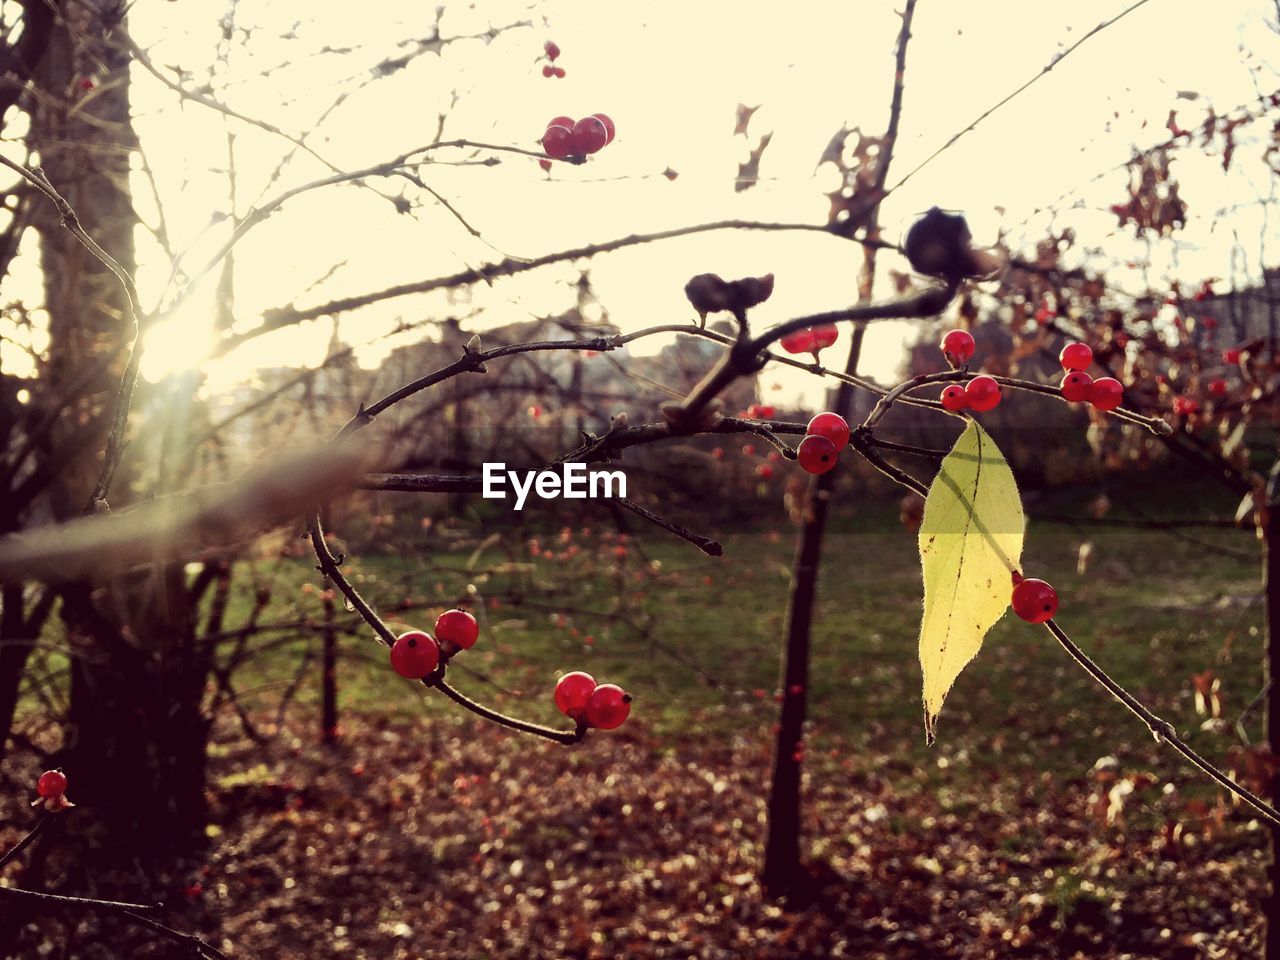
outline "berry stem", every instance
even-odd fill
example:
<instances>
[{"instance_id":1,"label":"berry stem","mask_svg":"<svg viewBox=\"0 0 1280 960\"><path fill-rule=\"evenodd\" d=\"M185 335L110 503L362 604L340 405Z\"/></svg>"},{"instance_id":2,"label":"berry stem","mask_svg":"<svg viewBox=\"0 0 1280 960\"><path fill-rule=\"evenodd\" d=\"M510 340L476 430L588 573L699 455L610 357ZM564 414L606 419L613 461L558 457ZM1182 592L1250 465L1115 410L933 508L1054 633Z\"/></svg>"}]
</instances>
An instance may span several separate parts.
<instances>
[{"instance_id":1,"label":"berry stem","mask_svg":"<svg viewBox=\"0 0 1280 960\"><path fill-rule=\"evenodd\" d=\"M1195 751L1179 737L1173 725L1157 716L1116 682L1099 666L1051 619L1045 622L1045 626L1074 661L1125 706L1147 724L1157 742L1167 742L1190 763L1225 789L1245 802L1274 826L1280 826L1280 812L1243 786L1231 780L1226 774Z\"/></svg>"},{"instance_id":2,"label":"berry stem","mask_svg":"<svg viewBox=\"0 0 1280 960\"><path fill-rule=\"evenodd\" d=\"M522 732L538 736L566 745L572 745L582 741L586 729L580 725L575 731L566 731L544 726L505 715L472 700L440 678L433 686L462 707L494 723Z\"/></svg>"}]
</instances>

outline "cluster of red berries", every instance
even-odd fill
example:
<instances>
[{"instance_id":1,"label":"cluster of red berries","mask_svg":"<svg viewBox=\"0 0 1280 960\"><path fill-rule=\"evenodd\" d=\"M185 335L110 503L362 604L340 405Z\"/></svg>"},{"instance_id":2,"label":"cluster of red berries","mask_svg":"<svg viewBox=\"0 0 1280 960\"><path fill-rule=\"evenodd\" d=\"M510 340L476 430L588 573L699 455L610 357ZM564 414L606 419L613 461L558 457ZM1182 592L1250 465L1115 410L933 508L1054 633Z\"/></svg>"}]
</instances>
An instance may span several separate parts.
<instances>
[{"instance_id":1,"label":"cluster of red berries","mask_svg":"<svg viewBox=\"0 0 1280 960\"><path fill-rule=\"evenodd\" d=\"M616 131L613 120L606 114L597 113L576 121L567 116L557 116L550 120L540 141L544 152L551 159L573 158L579 160L597 152L613 141Z\"/></svg>"},{"instance_id":2,"label":"cluster of red berries","mask_svg":"<svg viewBox=\"0 0 1280 960\"><path fill-rule=\"evenodd\" d=\"M549 62L542 67L542 74L544 78L563 78L567 75L565 69L554 64L560 55L561 51L557 44L553 41L548 40L544 45L544 51L545 57Z\"/></svg>"},{"instance_id":3,"label":"cluster of red berries","mask_svg":"<svg viewBox=\"0 0 1280 960\"><path fill-rule=\"evenodd\" d=\"M442 613L435 623L435 635L415 630L405 632L397 638L390 651L390 661L393 668L400 675L410 679L420 680L435 670L443 657L446 661L459 650L471 648L477 640L479 628L476 619L468 612L455 609Z\"/></svg>"},{"instance_id":4,"label":"cluster of red berries","mask_svg":"<svg viewBox=\"0 0 1280 960\"><path fill-rule=\"evenodd\" d=\"M76 805L68 800L65 795L69 780L60 768L46 771L39 776L37 783L37 799L32 802L32 806L43 804L48 812L56 812Z\"/></svg>"},{"instance_id":5,"label":"cluster of red berries","mask_svg":"<svg viewBox=\"0 0 1280 960\"><path fill-rule=\"evenodd\" d=\"M1028 623L1039 624L1052 619L1058 610L1059 602L1058 595L1052 586L1043 580L1022 577L1020 573L1014 572L1011 605L1016 615Z\"/></svg>"},{"instance_id":6,"label":"cluster of red berries","mask_svg":"<svg viewBox=\"0 0 1280 960\"><path fill-rule=\"evenodd\" d=\"M1060 353L1059 359L1066 373L1060 385L1060 391L1065 400L1072 402L1091 402L1098 410L1109 411L1119 406L1123 398L1123 386L1116 378L1104 377L1094 380L1085 372L1093 362L1092 348L1083 343L1073 342L1067 344Z\"/></svg>"},{"instance_id":7,"label":"cluster of red berries","mask_svg":"<svg viewBox=\"0 0 1280 960\"><path fill-rule=\"evenodd\" d=\"M850 428L842 417L832 412L823 412L813 417L807 426L806 435L797 448L797 459L802 469L811 474L820 475L832 470L837 462L839 452L849 443Z\"/></svg>"},{"instance_id":8,"label":"cluster of red berries","mask_svg":"<svg viewBox=\"0 0 1280 960\"><path fill-rule=\"evenodd\" d=\"M784 336L779 341L783 349L790 354L811 353L817 363L818 354L824 349L834 344L838 338L838 328L834 325L804 328Z\"/></svg>"},{"instance_id":9,"label":"cluster of red berries","mask_svg":"<svg viewBox=\"0 0 1280 960\"><path fill-rule=\"evenodd\" d=\"M954 412L969 410L984 412L995 408L1002 399L1002 389L995 379L986 375L980 375L973 378L965 385L951 384L943 389L940 399L944 409ZM948 332L941 341L941 349L949 365L955 369L964 369L974 354L976 344L973 337L968 331L957 329Z\"/></svg>"},{"instance_id":10,"label":"cluster of red berries","mask_svg":"<svg viewBox=\"0 0 1280 960\"><path fill-rule=\"evenodd\" d=\"M615 684L598 684L590 674L575 671L564 675L557 682L554 693L555 704L560 711L581 725L607 730L615 729L626 720L630 712L631 696Z\"/></svg>"}]
</instances>

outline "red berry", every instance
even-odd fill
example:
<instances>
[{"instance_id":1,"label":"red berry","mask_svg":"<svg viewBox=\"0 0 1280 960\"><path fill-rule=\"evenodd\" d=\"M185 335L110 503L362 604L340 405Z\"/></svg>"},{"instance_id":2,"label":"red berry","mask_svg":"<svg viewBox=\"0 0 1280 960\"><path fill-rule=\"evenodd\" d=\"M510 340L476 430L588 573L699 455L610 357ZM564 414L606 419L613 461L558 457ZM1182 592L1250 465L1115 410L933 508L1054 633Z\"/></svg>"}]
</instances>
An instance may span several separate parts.
<instances>
[{"instance_id":1,"label":"red berry","mask_svg":"<svg viewBox=\"0 0 1280 960\"><path fill-rule=\"evenodd\" d=\"M616 128L613 120L607 115L603 113L592 114L592 116L600 121L605 127L607 134L606 145L612 142L616 134Z\"/></svg>"},{"instance_id":2,"label":"red berry","mask_svg":"<svg viewBox=\"0 0 1280 960\"><path fill-rule=\"evenodd\" d=\"M1093 381L1090 392L1089 400L1095 408L1104 411L1112 410L1120 406L1123 398L1123 387L1118 380L1110 377L1104 377Z\"/></svg>"},{"instance_id":3,"label":"red berry","mask_svg":"<svg viewBox=\"0 0 1280 960\"><path fill-rule=\"evenodd\" d=\"M950 411L960 411L969 407L969 399L964 387L958 384L951 384L944 388L941 394L941 401L944 408Z\"/></svg>"},{"instance_id":4,"label":"red berry","mask_svg":"<svg viewBox=\"0 0 1280 960\"><path fill-rule=\"evenodd\" d=\"M1093 351L1087 344L1076 342L1066 344L1060 353L1060 361L1063 368L1069 371L1086 371L1093 361Z\"/></svg>"},{"instance_id":5,"label":"red berry","mask_svg":"<svg viewBox=\"0 0 1280 960\"><path fill-rule=\"evenodd\" d=\"M608 134L605 126L597 117L587 117L577 121L572 130L573 154L589 155L597 152L605 146L608 141Z\"/></svg>"},{"instance_id":6,"label":"red berry","mask_svg":"<svg viewBox=\"0 0 1280 960\"><path fill-rule=\"evenodd\" d=\"M941 348L949 363L957 366L965 364L973 355L975 350L975 341L972 335L966 330L956 329L948 332L941 341Z\"/></svg>"},{"instance_id":7,"label":"red berry","mask_svg":"<svg viewBox=\"0 0 1280 960\"><path fill-rule=\"evenodd\" d=\"M554 76L558 78L564 78L566 75L566 71L561 67L556 66L553 70Z\"/></svg>"},{"instance_id":8,"label":"red berry","mask_svg":"<svg viewBox=\"0 0 1280 960\"><path fill-rule=\"evenodd\" d=\"M1043 623L1052 618L1057 611L1059 603L1056 591L1045 581L1027 577L1013 587L1011 605L1016 615L1025 621L1031 623Z\"/></svg>"},{"instance_id":9,"label":"red berry","mask_svg":"<svg viewBox=\"0 0 1280 960\"><path fill-rule=\"evenodd\" d=\"M1198 402L1192 398L1182 396L1174 397L1173 404L1173 411L1175 415L1186 416L1191 416L1200 412L1200 406Z\"/></svg>"},{"instance_id":10,"label":"red berry","mask_svg":"<svg viewBox=\"0 0 1280 960\"><path fill-rule=\"evenodd\" d=\"M827 325L813 328L812 332L814 339L814 353L835 343L838 338L838 328L834 325Z\"/></svg>"},{"instance_id":11,"label":"red berry","mask_svg":"<svg viewBox=\"0 0 1280 960\"><path fill-rule=\"evenodd\" d=\"M815 341L813 329L805 328L783 336L780 340L780 344L786 352L793 354L815 352Z\"/></svg>"},{"instance_id":12,"label":"red berry","mask_svg":"<svg viewBox=\"0 0 1280 960\"><path fill-rule=\"evenodd\" d=\"M805 436L797 448L797 459L802 469L811 474L818 475L826 473L836 465L838 458L838 454L834 443L825 436L817 435Z\"/></svg>"},{"instance_id":13,"label":"red berry","mask_svg":"<svg viewBox=\"0 0 1280 960\"><path fill-rule=\"evenodd\" d=\"M571 153L573 148L573 134L570 128L559 124L555 124L548 127L541 140L542 146L546 155L554 159L563 159Z\"/></svg>"},{"instance_id":14,"label":"red berry","mask_svg":"<svg viewBox=\"0 0 1280 960\"><path fill-rule=\"evenodd\" d=\"M435 623L435 637L440 644L450 643L461 649L469 649L476 643L479 628L475 617L468 612L456 608L442 613Z\"/></svg>"},{"instance_id":15,"label":"red berry","mask_svg":"<svg viewBox=\"0 0 1280 960\"><path fill-rule=\"evenodd\" d=\"M555 68L550 65L544 65L542 68L542 74L544 78L551 78L555 76Z\"/></svg>"},{"instance_id":16,"label":"red berry","mask_svg":"<svg viewBox=\"0 0 1280 960\"><path fill-rule=\"evenodd\" d=\"M573 118L563 115L552 118L547 124L547 128L554 126L563 126L571 130L575 122Z\"/></svg>"},{"instance_id":17,"label":"red berry","mask_svg":"<svg viewBox=\"0 0 1280 960\"><path fill-rule=\"evenodd\" d=\"M66 792L68 782L67 777L60 769L46 771L39 776L37 784L37 792L40 797L48 799L60 796Z\"/></svg>"},{"instance_id":18,"label":"red berry","mask_svg":"<svg viewBox=\"0 0 1280 960\"><path fill-rule=\"evenodd\" d=\"M553 41L548 40L544 45L544 53L549 60L556 60L561 52L557 44Z\"/></svg>"},{"instance_id":19,"label":"red berry","mask_svg":"<svg viewBox=\"0 0 1280 960\"><path fill-rule=\"evenodd\" d=\"M754 445L750 444L744 444L741 449L743 454L747 456L753 456L755 453L755 449Z\"/></svg>"},{"instance_id":20,"label":"red berry","mask_svg":"<svg viewBox=\"0 0 1280 960\"><path fill-rule=\"evenodd\" d=\"M1214 378L1208 385L1208 390L1211 395L1215 397L1222 397L1226 395L1228 391L1228 386L1226 381L1221 378Z\"/></svg>"},{"instance_id":21,"label":"red berry","mask_svg":"<svg viewBox=\"0 0 1280 960\"><path fill-rule=\"evenodd\" d=\"M1089 400L1092 394L1093 379L1087 374L1079 370L1071 370L1062 380L1060 388L1062 396L1070 402L1081 402Z\"/></svg>"},{"instance_id":22,"label":"red berry","mask_svg":"<svg viewBox=\"0 0 1280 960\"><path fill-rule=\"evenodd\" d=\"M621 725L628 717L630 710L631 696L615 684L603 684L594 688L585 712L587 720L592 726L605 730L614 729Z\"/></svg>"},{"instance_id":23,"label":"red berry","mask_svg":"<svg viewBox=\"0 0 1280 960\"><path fill-rule=\"evenodd\" d=\"M585 719L585 714L592 695L597 686L595 679L589 674L582 672L571 672L562 676L556 683L554 697L556 705L565 715L575 719Z\"/></svg>"},{"instance_id":24,"label":"red berry","mask_svg":"<svg viewBox=\"0 0 1280 960\"><path fill-rule=\"evenodd\" d=\"M721 460L725 459L725 450L721 447L717 447L713 449L712 454L716 459Z\"/></svg>"},{"instance_id":25,"label":"red berry","mask_svg":"<svg viewBox=\"0 0 1280 960\"><path fill-rule=\"evenodd\" d=\"M977 411L984 412L995 408L1000 402L1002 394L1000 384L990 376L980 375L969 381L965 388L967 400L970 408Z\"/></svg>"},{"instance_id":26,"label":"red berry","mask_svg":"<svg viewBox=\"0 0 1280 960\"><path fill-rule=\"evenodd\" d=\"M552 168L552 163L549 159L543 158L538 160L539 166L545 171L549 173Z\"/></svg>"},{"instance_id":27,"label":"red berry","mask_svg":"<svg viewBox=\"0 0 1280 960\"><path fill-rule=\"evenodd\" d=\"M772 477L774 471L772 466L766 463L758 465L755 472L763 479L768 479Z\"/></svg>"},{"instance_id":28,"label":"red berry","mask_svg":"<svg viewBox=\"0 0 1280 960\"><path fill-rule=\"evenodd\" d=\"M830 441L834 447L837 453L847 445L850 437L850 429L844 418L835 413L825 412L819 414L812 418L806 428L806 435L822 437Z\"/></svg>"},{"instance_id":29,"label":"red berry","mask_svg":"<svg viewBox=\"0 0 1280 960\"><path fill-rule=\"evenodd\" d=\"M1237 348L1229 348L1224 350L1222 355L1224 363L1233 364L1239 364L1241 357L1241 351Z\"/></svg>"},{"instance_id":30,"label":"red berry","mask_svg":"<svg viewBox=\"0 0 1280 960\"><path fill-rule=\"evenodd\" d=\"M439 663L439 646L430 635L420 631L409 631L399 636L390 650L390 659L393 669L400 675L410 679L421 679L434 670Z\"/></svg>"}]
</instances>

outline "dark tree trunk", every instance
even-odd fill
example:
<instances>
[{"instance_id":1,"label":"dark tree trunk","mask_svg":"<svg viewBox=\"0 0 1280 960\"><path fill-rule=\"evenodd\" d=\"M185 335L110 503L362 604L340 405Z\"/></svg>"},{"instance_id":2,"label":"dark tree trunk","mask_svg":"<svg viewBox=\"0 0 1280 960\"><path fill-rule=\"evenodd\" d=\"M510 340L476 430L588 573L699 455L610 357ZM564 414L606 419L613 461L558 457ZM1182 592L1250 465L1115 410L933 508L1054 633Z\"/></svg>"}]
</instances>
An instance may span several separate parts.
<instances>
[{"instance_id":1,"label":"dark tree trunk","mask_svg":"<svg viewBox=\"0 0 1280 960\"><path fill-rule=\"evenodd\" d=\"M1280 754L1280 682L1280 609L1280 497L1276 488L1280 478L1273 470L1268 493L1268 504L1263 526L1263 577L1266 621L1264 667L1264 683L1267 687L1265 723L1267 740L1273 754ZM1271 827L1271 860L1267 868L1268 890L1262 912L1266 923L1265 956L1268 960L1280 960L1280 828ZM1280 768L1271 777L1270 795L1273 801L1280 796Z\"/></svg>"},{"instance_id":2,"label":"dark tree trunk","mask_svg":"<svg viewBox=\"0 0 1280 960\"><path fill-rule=\"evenodd\" d=\"M171 859L200 841L206 821L204 789L208 724L202 712L202 697L210 666L208 650L195 643L195 614L180 563L132 571L104 569L93 580L59 587L71 656L71 705L63 765L72 783L71 796L81 807L71 828L82 834L85 870L109 886L109 877L131 875L141 890ZM130 57L112 36L114 4L103 4L105 13L76 2L63 2L36 82L42 92L33 111L31 136L48 178L73 206L84 229L130 274L135 266L133 235L137 222L129 190L130 153L137 147L130 119L128 76ZM51 204L36 204L50 336L49 361L40 385L40 404L57 418L40 453L40 462L54 464L43 504L56 519L72 519L84 511L96 481L132 330L125 295L115 277L64 230ZM123 467L109 496L112 505L128 501L129 467ZM81 80L93 79L92 97L86 97ZM88 383L72 397L71 386Z\"/></svg>"}]
</instances>

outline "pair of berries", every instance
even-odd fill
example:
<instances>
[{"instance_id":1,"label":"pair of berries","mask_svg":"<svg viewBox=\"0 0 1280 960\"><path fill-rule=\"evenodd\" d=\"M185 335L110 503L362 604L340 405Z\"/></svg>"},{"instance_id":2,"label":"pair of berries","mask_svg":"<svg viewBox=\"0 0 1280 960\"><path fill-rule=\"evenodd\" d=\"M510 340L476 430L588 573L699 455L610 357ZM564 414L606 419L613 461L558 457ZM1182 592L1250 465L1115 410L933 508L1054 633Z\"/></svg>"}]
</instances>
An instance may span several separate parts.
<instances>
[{"instance_id":1,"label":"pair of berries","mask_svg":"<svg viewBox=\"0 0 1280 960\"><path fill-rule=\"evenodd\" d=\"M597 684L592 676L583 672L572 672L564 675L556 683L554 694L555 703L560 711L580 724L607 730L615 729L628 718L632 697L615 684Z\"/></svg>"},{"instance_id":2,"label":"pair of berries","mask_svg":"<svg viewBox=\"0 0 1280 960\"><path fill-rule=\"evenodd\" d=\"M942 405L946 410L954 412L969 410L984 412L994 409L1002 400L1002 390L1000 385L992 376L980 375L970 379L966 385L951 384L944 388L940 397Z\"/></svg>"},{"instance_id":3,"label":"pair of berries","mask_svg":"<svg viewBox=\"0 0 1280 960\"><path fill-rule=\"evenodd\" d=\"M817 363L818 354L824 349L834 344L838 338L838 329L834 324L815 327L805 328L783 336L779 341L783 349L790 354L811 353Z\"/></svg>"},{"instance_id":4,"label":"pair of berries","mask_svg":"<svg viewBox=\"0 0 1280 960\"><path fill-rule=\"evenodd\" d=\"M554 65L561 52L557 44L553 41L548 40L544 45L544 52L546 59L550 62L543 66L542 71L543 78L564 78L567 72L561 67Z\"/></svg>"},{"instance_id":5,"label":"pair of berries","mask_svg":"<svg viewBox=\"0 0 1280 960\"><path fill-rule=\"evenodd\" d=\"M61 768L46 771L39 776L37 783L37 799L32 802L32 806L43 804L48 811L55 812L74 806L65 796L68 780Z\"/></svg>"},{"instance_id":6,"label":"pair of berries","mask_svg":"<svg viewBox=\"0 0 1280 960\"><path fill-rule=\"evenodd\" d=\"M470 649L478 639L478 623L469 612L455 609L442 613L435 623L435 636L419 631L409 631L400 635L392 646L390 652L390 661L393 668L400 675L410 679L420 680L435 670L443 656L446 660L460 649Z\"/></svg>"},{"instance_id":7,"label":"pair of berries","mask_svg":"<svg viewBox=\"0 0 1280 960\"><path fill-rule=\"evenodd\" d=\"M1015 572L1013 576L1014 585L1011 598L1011 605L1016 615L1028 623L1038 624L1051 620L1058 610L1059 602L1058 595L1052 586L1043 580L1023 577Z\"/></svg>"},{"instance_id":8,"label":"pair of berries","mask_svg":"<svg viewBox=\"0 0 1280 960\"><path fill-rule=\"evenodd\" d=\"M835 467L840 451L849 443L850 429L846 421L836 413L824 412L813 417L807 426L806 435L797 448L797 459L802 469L811 474L823 475Z\"/></svg>"},{"instance_id":9,"label":"pair of berries","mask_svg":"<svg viewBox=\"0 0 1280 960\"><path fill-rule=\"evenodd\" d=\"M558 116L549 121L541 141L544 152L550 159L583 158L600 150L614 140L616 129L611 118L602 112L575 121L568 116Z\"/></svg>"},{"instance_id":10,"label":"pair of berries","mask_svg":"<svg viewBox=\"0 0 1280 960\"><path fill-rule=\"evenodd\" d=\"M1085 372L1093 362L1093 352L1086 343L1073 342L1067 344L1060 353L1060 362L1066 373L1060 385L1061 396L1069 402L1089 402L1102 412L1116 409L1123 401L1123 386L1116 378L1105 377L1094 380Z\"/></svg>"}]
</instances>

